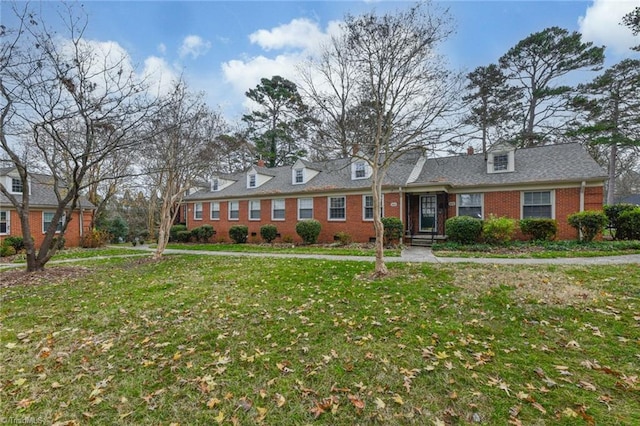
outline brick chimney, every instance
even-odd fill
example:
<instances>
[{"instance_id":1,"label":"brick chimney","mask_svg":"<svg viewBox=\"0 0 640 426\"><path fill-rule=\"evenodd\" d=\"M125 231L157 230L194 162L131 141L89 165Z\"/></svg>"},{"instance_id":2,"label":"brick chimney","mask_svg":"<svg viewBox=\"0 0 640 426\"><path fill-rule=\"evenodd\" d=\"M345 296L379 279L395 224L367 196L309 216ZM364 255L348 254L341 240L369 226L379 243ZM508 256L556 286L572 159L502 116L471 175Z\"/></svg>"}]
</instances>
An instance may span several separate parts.
<instances>
[{"instance_id":1,"label":"brick chimney","mask_svg":"<svg viewBox=\"0 0 640 426\"><path fill-rule=\"evenodd\" d=\"M260 167L265 167L265 162L261 157L257 162L257 166Z\"/></svg>"},{"instance_id":2,"label":"brick chimney","mask_svg":"<svg viewBox=\"0 0 640 426\"><path fill-rule=\"evenodd\" d=\"M471 146L470 145L467 149L467 155L473 155L474 153L474 148Z\"/></svg>"}]
</instances>

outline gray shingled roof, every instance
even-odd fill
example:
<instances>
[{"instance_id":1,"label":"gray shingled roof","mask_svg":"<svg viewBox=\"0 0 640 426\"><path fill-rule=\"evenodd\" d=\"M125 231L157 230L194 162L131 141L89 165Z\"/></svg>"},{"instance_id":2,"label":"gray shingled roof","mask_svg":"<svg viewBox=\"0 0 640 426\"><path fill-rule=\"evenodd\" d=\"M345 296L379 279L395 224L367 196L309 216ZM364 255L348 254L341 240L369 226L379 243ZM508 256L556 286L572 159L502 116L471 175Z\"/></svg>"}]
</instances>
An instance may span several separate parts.
<instances>
[{"instance_id":1,"label":"gray shingled roof","mask_svg":"<svg viewBox=\"0 0 640 426\"><path fill-rule=\"evenodd\" d=\"M461 187L479 185L501 185L590 180L605 180L606 174L602 169L579 144L564 144L516 150L515 156L515 172L488 174L483 154L467 155L427 159L416 181L408 186L442 186ZM325 162L305 163L308 167L321 171L306 184L298 185L292 184L291 166L267 168L254 166L257 172L274 176L270 180L257 188L246 188L245 174L235 176L236 182L220 191L212 192L204 189L189 195L185 200L204 200L307 193L330 192L344 190L366 189L370 187L370 179L351 180L350 159L344 158ZM405 154L389 168L384 184L388 187L405 187L412 171L421 156L421 151L417 150Z\"/></svg>"},{"instance_id":2,"label":"gray shingled roof","mask_svg":"<svg viewBox=\"0 0 640 426\"><path fill-rule=\"evenodd\" d=\"M58 202L52 186L53 182L51 176L40 174L31 174L31 193L29 199L30 206L37 207L56 207ZM92 209L96 207L85 197L81 195L79 202L82 207L86 209ZM0 192L0 205L5 206L10 205L10 201ZM5 176L16 168L8 168L0 169L0 176ZM21 195L17 194L18 200L21 200Z\"/></svg>"},{"instance_id":3,"label":"gray shingled roof","mask_svg":"<svg viewBox=\"0 0 640 426\"><path fill-rule=\"evenodd\" d=\"M582 146L576 143L564 144L521 149L515 151L515 171L505 173L487 173L487 168L483 154L467 155L452 157L428 159L414 185L434 184L447 185L454 187L464 187L485 185L492 186L554 182L572 182L586 180L602 180L607 177L606 173L585 150Z\"/></svg>"}]
</instances>

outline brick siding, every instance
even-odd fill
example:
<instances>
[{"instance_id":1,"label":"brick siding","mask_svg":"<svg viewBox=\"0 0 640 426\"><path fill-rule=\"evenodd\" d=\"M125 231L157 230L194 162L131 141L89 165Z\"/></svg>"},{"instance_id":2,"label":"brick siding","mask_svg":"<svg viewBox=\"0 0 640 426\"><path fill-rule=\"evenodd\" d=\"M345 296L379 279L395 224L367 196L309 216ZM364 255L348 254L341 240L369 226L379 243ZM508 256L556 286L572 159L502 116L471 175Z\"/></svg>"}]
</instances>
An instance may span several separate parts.
<instances>
[{"instance_id":1,"label":"brick siding","mask_svg":"<svg viewBox=\"0 0 640 426\"><path fill-rule=\"evenodd\" d=\"M79 211L75 211L69 224L64 236L65 240L65 247L76 247L80 245L80 215ZM35 241L36 248L42 244L45 235L43 231L43 210L32 210L30 212L30 223L31 233ZM9 209L10 221L10 236L18 236L22 237L22 226L17 211ZM83 216L83 233L89 232L90 228L92 213L91 211L84 211ZM9 235L1 235L0 242L5 238Z\"/></svg>"}]
</instances>

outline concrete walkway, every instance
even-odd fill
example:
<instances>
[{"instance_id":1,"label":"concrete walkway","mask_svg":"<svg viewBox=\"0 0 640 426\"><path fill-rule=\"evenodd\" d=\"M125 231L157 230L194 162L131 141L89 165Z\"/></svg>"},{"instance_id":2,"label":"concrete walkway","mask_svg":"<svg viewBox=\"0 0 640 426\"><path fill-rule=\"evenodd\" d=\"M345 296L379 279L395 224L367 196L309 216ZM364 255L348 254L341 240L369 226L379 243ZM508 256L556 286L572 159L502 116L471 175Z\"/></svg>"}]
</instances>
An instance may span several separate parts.
<instances>
[{"instance_id":1,"label":"concrete walkway","mask_svg":"<svg viewBox=\"0 0 640 426\"><path fill-rule=\"evenodd\" d=\"M600 257L560 258L550 259L487 258L470 258L438 257L434 255L430 248L420 247L407 247L402 252L400 257L384 257L387 263L403 262L412 263L465 263L488 264L523 265L601 265L640 264L640 254ZM215 256L287 258L328 260L337 261L355 261L372 262L376 259L372 256L351 256L290 253L266 253L232 252L194 250L166 249L164 254L189 254ZM117 257L136 257L143 256L147 253L151 254L155 249L145 246L127 247L127 248L141 251L141 254L132 254L60 260L52 260L47 264L58 264L78 262L94 259L105 259ZM0 269L24 267L25 264L0 264Z\"/></svg>"}]
</instances>

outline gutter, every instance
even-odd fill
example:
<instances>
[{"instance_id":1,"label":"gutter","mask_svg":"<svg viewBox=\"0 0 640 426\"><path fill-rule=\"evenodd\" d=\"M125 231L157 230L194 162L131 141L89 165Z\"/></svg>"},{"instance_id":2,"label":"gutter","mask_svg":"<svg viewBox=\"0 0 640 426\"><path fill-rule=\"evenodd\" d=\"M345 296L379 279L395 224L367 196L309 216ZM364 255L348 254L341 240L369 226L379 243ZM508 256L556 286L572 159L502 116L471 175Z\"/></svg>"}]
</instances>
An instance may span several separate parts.
<instances>
[{"instance_id":1,"label":"gutter","mask_svg":"<svg viewBox=\"0 0 640 426\"><path fill-rule=\"evenodd\" d=\"M586 181L582 181L581 184L580 189L579 210L581 212L583 212L585 207L585 195ZM581 242L583 238L583 235L582 230L579 230L579 238Z\"/></svg>"}]
</instances>

